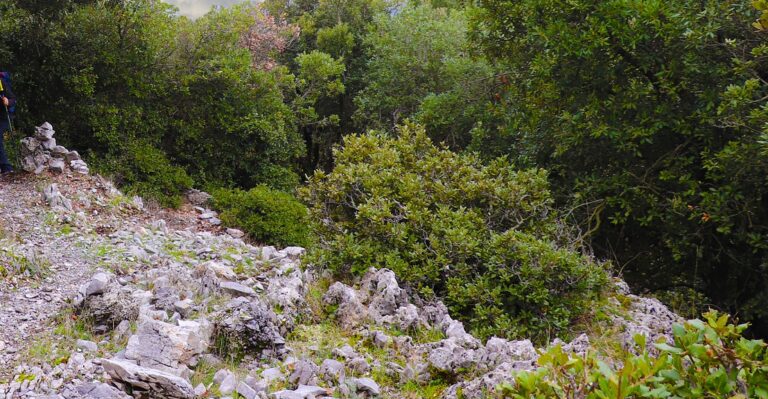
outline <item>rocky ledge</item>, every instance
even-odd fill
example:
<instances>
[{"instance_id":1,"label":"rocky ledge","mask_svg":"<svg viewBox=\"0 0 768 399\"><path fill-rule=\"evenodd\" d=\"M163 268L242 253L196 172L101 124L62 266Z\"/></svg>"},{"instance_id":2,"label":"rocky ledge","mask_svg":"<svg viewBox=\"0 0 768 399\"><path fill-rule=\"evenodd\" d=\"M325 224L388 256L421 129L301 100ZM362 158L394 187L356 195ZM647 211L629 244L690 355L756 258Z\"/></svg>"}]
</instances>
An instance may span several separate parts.
<instances>
[{"instance_id":1,"label":"rocky ledge","mask_svg":"<svg viewBox=\"0 0 768 399\"><path fill-rule=\"evenodd\" d=\"M53 218L48 233L61 248L43 253L53 259L62 252L91 272L70 291L68 299L46 307L59 309L47 332L40 329L27 339L27 348L14 348L7 357L11 378L0 382L0 398L282 398L367 397L406 398L419 397L420 391L408 388L436 386L443 398L485 398L502 382L509 382L514 371L534 369L540 352L528 339L515 341L494 337L484 342L469 334L462 323L452 317L442 302L424 302L400 286L392 270L371 268L361 280L346 285L302 262L304 248L256 246L244 241L242 231L216 228L206 213L204 193L196 192L187 217L179 217L171 223L150 215L139 198L128 199L100 178L92 177L75 191L60 174L57 183L44 185L39 220ZM619 282L611 305L624 310L612 315L616 341L630 347L634 333L645 334L651 342L669 338L670 328L679 318L656 300L634 296ZM582 335L567 343L556 340L568 352L583 353L592 347L588 336ZM77 242L79 250L63 250L68 239ZM12 322L20 317L0 313L0 319ZM201 231L200 225L211 227L212 231ZM16 235L30 234L21 228ZM99 212L92 204L103 204ZM46 284L56 284L50 276Z\"/></svg>"}]
</instances>

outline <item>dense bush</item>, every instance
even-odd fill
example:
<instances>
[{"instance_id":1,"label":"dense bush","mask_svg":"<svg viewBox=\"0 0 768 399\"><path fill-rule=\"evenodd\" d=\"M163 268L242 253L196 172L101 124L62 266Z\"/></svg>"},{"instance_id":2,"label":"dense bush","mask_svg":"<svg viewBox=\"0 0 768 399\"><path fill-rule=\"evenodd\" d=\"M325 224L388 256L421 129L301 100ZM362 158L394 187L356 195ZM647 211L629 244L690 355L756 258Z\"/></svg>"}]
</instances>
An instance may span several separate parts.
<instances>
[{"instance_id":1,"label":"dense bush","mask_svg":"<svg viewBox=\"0 0 768 399\"><path fill-rule=\"evenodd\" d=\"M19 96L18 129L26 132L43 121L50 121L56 129L59 142L84 154L98 172L115 175L145 195L155 196L165 203L172 203L165 193L186 173L199 185L252 187L258 184L268 184L278 188L294 188L299 182L296 162L305 152L293 112L284 95L295 79L282 68L260 69L254 66L256 56L241 41L245 33L263 26L257 5L247 4L219 9L193 21L177 16L173 7L165 3L147 0L113 1L85 1L63 0L49 3L9 0L0 5L0 19L15 21L0 28L0 55L0 69L14 72L15 93ZM145 167L134 164L142 156L152 164ZM271 53L259 57L273 57Z\"/></svg>"},{"instance_id":2,"label":"dense bush","mask_svg":"<svg viewBox=\"0 0 768 399\"><path fill-rule=\"evenodd\" d=\"M262 242L272 244L306 246L308 242L308 215L306 207L299 202L290 194L263 186L258 186L248 191L237 189L220 189L213 192L213 199L214 207L220 211L220 218L224 224L241 228L253 238Z\"/></svg>"},{"instance_id":3,"label":"dense bush","mask_svg":"<svg viewBox=\"0 0 768 399\"><path fill-rule=\"evenodd\" d=\"M109 171L110 175L115 182L124 188L127 192L158 201L163 207L177 207L181 204L183 192L193 186L193 181L181 167L172 165L164 153L148 143L142 142L131 142L122 145L120 151L113 150L110 155L102 159L95 160L94 164L97 168Z\"/></svg>"},{"instance_id":4,"label":"dense bush","mask_svg":"<svg viewBox=\"0 0 768 399\"><path fill-rule=\"evenodd\" d=\"M721 398L739 399L756 398L768 398L768 352L766 344L761 340L747 340L741 334L747 326L728 324L728 316L712 311L705 314L705 321L693 320L674 327L674 344L655 343L660 352L659 356L651 356L645 349L638 355L627 352L623 358L615 359L612 366L590 352L583 356L572 356L563 352L561 346L555 346L539 358L540 368L533 372L522 372L515 375L515 383L501 386L501 397L518 399L559 398L579 399L584 398ZM645 348L645 338L639 335L635 338L639 348Z\"/></svg>"},{"instance_id":5,"label":"dense bush","mask_svg":"<svg viewBox=\"0 0 768 399\"><path fill-rule=\"evenodd\" d=\"M586 303L599 293L607 275L602 267L565 245L566 238L552 208L545 172L540 170L516 171L503 158L484 166L475 156L457 154L434 145L421 127L403 126L397 139L375 134L348 137L335 155L337 163L332 173L315 173L302 195L309 205L319 246L315 254L317 263L339 274L361 274L371 266L391 268L403 280L423 293L443 296L455 315L468 321L473 330L483 336L495 335L512 337L527 336L544 339L566 328L574 318L586 311Z\"/></svg>"},{"instance_id":6,"label":"dense bush","mask_svg":"<svg viewBox=\"0 0 768 399\"><path fill-rule=\"evenodd\" d=\"M768 166L765 143L768 49L765 44L768 32L751 26L759 14L748 1L665 1L579 0L566 2L533 0L482 0L475 16L474 33L486 50L486 55L499 63L507 73L500 95L508 119L509 138L515 159L549 169L556 198L574 208L599 256L615 258L631 284L658 292L683 288L698 290L715 303L749 319L762 334L768 333L768 269L768 213L765 206Z\"/></svg>"}]
</instances>

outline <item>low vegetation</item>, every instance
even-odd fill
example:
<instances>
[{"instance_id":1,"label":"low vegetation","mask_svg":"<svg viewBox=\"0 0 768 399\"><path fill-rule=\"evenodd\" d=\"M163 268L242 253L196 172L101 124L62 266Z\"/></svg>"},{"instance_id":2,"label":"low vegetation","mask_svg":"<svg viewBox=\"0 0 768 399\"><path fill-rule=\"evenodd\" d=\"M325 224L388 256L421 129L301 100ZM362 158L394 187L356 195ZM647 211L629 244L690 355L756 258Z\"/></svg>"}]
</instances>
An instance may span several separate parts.
<instances>
[{"instance_id":1,"label":"low vegetation","mask_svg":"<svg viewBox=\"0 0 768 399\"><path fill-rule=\"evenodd\" d=\"M316 172L302 196L310 205L314 233L318 240L313 262L341 276L362 274L371 266L388 268L427 297L437 295L444 299L454 315L467 321L478 336L528 337L545 341L564 331L578 317L588 311L590 302L599 296L608 278L603 266L571 246L567 232L557 221L544 171L534 169L519 171L502 158L484 166L475 156L457 154L433 144L421 126L406 125L399 129L397 139L380 134L347 137L343 147L335 153L336 166L331 174Z\"/></svg>"},{"instance_id":2,"label":"low vegetation","mask_svg":"<svg viewBox=\"0 0 768 399\"><path fill-rule=\"evenodd\" d=\"M254 239L260 242L286 246L290 245L301 246L308 246L308 215L306 207L299 202L290 194L263 186L259 186L247 191L237 189L230 190L220 189L213 193L213 206L220 211L220 218L227 225L241 228Z\"/></svg>"},{"instance_id":3,"label":"low vegetation","mask_svg":"<svg viewBox=\"0 0 768 399\"><path fill-rule=\"evenodd\" d=\"M712 311L704 314L704 321L695 318L673 328L674 343L655 343L658 355L651 355L646 348L645 338L639 335L635 338L639 354L628 351L617 359L601 359L592 351L583 356L574 356L564 352L561 346L554 346L539 358L540 368L535 371L516 373L514 383L502 385L502 397L518 399L573 398L726 398L734 399L768 398L768 346L761 340L746 339L742 334L746 328L746 324L735 325L728 322L730 316Z\"/></svg>"}]
</instances>

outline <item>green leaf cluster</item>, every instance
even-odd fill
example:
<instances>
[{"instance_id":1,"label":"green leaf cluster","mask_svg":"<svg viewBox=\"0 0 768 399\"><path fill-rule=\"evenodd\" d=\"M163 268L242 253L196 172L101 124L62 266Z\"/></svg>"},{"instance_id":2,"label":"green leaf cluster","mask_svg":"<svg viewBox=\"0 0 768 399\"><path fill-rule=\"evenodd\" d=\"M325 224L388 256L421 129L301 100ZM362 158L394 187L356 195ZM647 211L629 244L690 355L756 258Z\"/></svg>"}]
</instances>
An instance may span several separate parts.
<instances>
[{"instance_id":1,"label":"green leaf cluster","mask_svg":"<svg viewBox=\"0 0 768 399\"><path fill-rule=\"evenodd\" d=\"M367 67L364 77L366 86L355 99L356 110L354 116L359 126L390 130L407 119L412 119L425 126L430 136L437 142L444 142L454 149L463 149L471 144L475 129L482 129L483 122L490 126L497 120L489 110L493 89L495 69L485 58L478 56L467 34L468 24L465 10L435 7L427 3L414 2L400 8L396 13L380 13L374 19L368 33L364 38Z\"/></svg>"},{"instance_id":2,"label":"green leaf cluster","mask_svg":"<svg viewBox=\"0 0 768 399\"><path fill-rule=\"evenodd\" d=\"M302 191L302 197L310 206L310 213L317 242L314 263L341 275L361 275L372 266L392 269L401 279L424 294L442 296L455 316L469 322L471 329L481 336L531 337L545 340L564 331L577 317L587 312L590 301L599 295L607 279L604 267L572 248L553 208L545 171L536 169L518 171L503 158L485 165L474 155L456 153L433 144L422 127L415 125L400 126L396 138L378 133L347 137L342 148L335 151L336 167L329 173L317 172Z\"/></svg>"},{"instance_id":3,"label":"green leaf cluster","mask_svg":"<svg viewBox=\"0 0 768 399\"><path fill-rule=\"evenodd\" d=\"M673 326L673 343L660 342L654 344L658 355L651 355L646 346L646 339L641 334L635 337L639 353L626 352L620 359L603 360L590 351L582 356L565 353L560 345L552 347L539 358L539 368L532 372L521 372L514 375L514 383L503 384L499 389L499 397L519 399L548 398L590 399L653 398L726 398L731 399L768 398L768 346L761 340L752 340L741 336L747 325L736 325L729 323L729 315L711 311L704 314L704 321L697 319Z\"/></svg>"},{"instance_id":4,"label":"green leaf cluster","mask_svg":"<svg viewBox=\"0 0 768 399\"><path fill-rule=\"evenodd\" d=\"M757 10L747 1L578 0L565 2L546 0L482 0L472 12L472 36L507 73L510 83L503 91L509 153L518 163L549 169L554 194L560 206L571 208L597 256L615 258L631 284L657 292L691 290L702 292L708 301L745 317L763 334L768 330L768 271L768 215L765 204L768 168L765 149L766 109L766 33L751 26L765 8L763 1L756 1Z\"/></svg>"},{"instance_id":5,"label":"green leaf cluster","mask_svg":"<svg viewBox=\"0 0 768 399\"><path fill-rule=\"evenodd\" d=\"M214 208L220 211L219 217L225 225L242 228L249 236L260 242L286 246L290 245L303 246L308 246L308 209L290 194L261 185L246 191L238 189L218 189L212 193Z\"/></svg>"}]
</instances>

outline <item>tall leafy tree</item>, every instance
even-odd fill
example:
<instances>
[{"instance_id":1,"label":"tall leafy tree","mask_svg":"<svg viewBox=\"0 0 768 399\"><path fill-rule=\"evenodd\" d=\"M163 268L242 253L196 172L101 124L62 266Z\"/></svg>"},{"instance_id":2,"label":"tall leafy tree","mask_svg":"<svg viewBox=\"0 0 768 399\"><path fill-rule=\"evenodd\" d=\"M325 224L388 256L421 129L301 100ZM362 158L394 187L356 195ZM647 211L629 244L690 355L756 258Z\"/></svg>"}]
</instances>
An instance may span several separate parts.
<instances>
[{"instance_id":1,"label":"tall leafy tree","mask_svg":"<svg viewBox=\"0 0 768 399\"><path fill-rule=\"evenodd\" d=\"M279 15L300 27L301 34L298 42L280 58L293 74L299 76L306 67L300 64L302 54L310 54L317 51L327 54L338 64L342 64L344 68L338 78L344 89L327 91L312 104L310 112L314 117L306 119L299 127L307 147L307 154L302 163L303 170L308 174L318 168L330 170L333 162L332 147L341 142L342 136L358 131L352 119L355 108L354 99L360 91L368 84L364 77L364 71L366 67L366 55L363 50L363 39L367 34L369 26L377 14L389 12L394 2L387 0L303 0L299 1L269 0L264 3L264 8L274 15ZM328 58L328 68L335 69ZM297 105L307 105L306 101L301 101Z\"/></svg>"},{"instance_id":2,"label":"tall leafy tree","mask_svg":"<svg viewBox=\"0 0 768 399\"><path fill-rule=\"evenodd\" d=\"M250 4L217 10L195 21L177 16L174 8L164 3L149 0L107 1L62 1L45 5L30 0L15 0L1 10L20 14L15 34L3 38L0 50L8 48L22 105L19 126L26 130L46 119L54 124L63 143L87 153L95 166L136 191L174 205L178 199L178 193L193 183L187 175L194 177L197 185L238 185L245 188L264 183L284 190L299 182L295 161L305 153L293 113L285 97L286 86L293 87L295 78L280 67L268 68L252 49L254 32L282 34L281 25L266 23L258 8Z\"/></svg>"},{"instance_id":3,"label":"tall leafy tree","mask_svg":"<svg viewBox=\"0 0 768 399\"><path fill-rule=\"evenodd\" d=\"M764 334L768 329L768 298L763 294L768 286L768 251L768 215L765 211L767 161L759 143L763 127L737 111L748 103L757 114L765 106L764 88L750 89L766 78L763 57L764 34L750 27L756 15L747 1L687 1L669 2L653 0L501 1L483 0L474 18L474 34L489 55L502 65L510 79L505 98L516 155L526 162L535 162L550 169L562 202L580 206L574 211L582 216L586 235L601 254L614 256L631 281L654 291L691 290L702 292L714 302L753 320Z\"/></svg>"},{"instance_id":4,"label":"tall leafy tree","mask_svg":"<svg viewBox=\"0 0 768 399\"><path fill-rule=\"evenodd\" d=\"M445 8L434 8L428 4L406 6L393 13L378 14L365 40L368 64L365 78L367 85L356 98L356 118L360 126L391 129L405 118L414 118L425 124L431 136L456 148L465 148L472 140L471 131L485 120L491 122L488 113L495 83L493 67L482 58L473 57L473 49L467 38L467 21L464 11Z\"/></svg>"}]
</instances>

